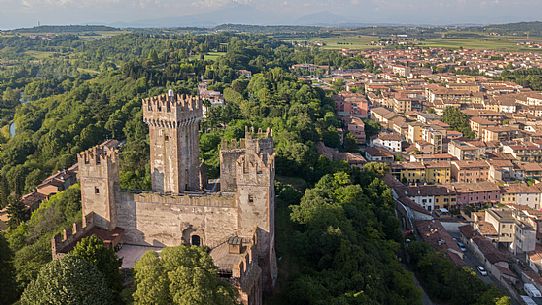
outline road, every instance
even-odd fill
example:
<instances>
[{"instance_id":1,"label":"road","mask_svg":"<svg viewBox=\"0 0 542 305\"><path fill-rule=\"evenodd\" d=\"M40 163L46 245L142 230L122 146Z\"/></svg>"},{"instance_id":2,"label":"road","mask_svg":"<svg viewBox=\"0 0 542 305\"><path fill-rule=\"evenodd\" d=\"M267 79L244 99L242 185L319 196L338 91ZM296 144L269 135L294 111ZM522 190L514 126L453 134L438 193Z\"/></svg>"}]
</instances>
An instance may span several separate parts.
<instances>
[{"instance_id":1,"label":"road","mask_svg":"<svg viewBox=\"0 0 542 305\"><path fill-rule=\"evenodd\" d=\"M464 254L464 261L466 265L471 267L475 269L477 275L484 283L493 285L499 288L505 294L509 295L508 291L502 285L495 277L490 274L486 276L481 275L476 268L478 266L483 266L482 262L480 262L478 258L468 249ZM459 232L452 231L448 231L450 235L460 241ZM515 299L511 298L512 305L519 305Z\"/></svg>"}]
</instances>

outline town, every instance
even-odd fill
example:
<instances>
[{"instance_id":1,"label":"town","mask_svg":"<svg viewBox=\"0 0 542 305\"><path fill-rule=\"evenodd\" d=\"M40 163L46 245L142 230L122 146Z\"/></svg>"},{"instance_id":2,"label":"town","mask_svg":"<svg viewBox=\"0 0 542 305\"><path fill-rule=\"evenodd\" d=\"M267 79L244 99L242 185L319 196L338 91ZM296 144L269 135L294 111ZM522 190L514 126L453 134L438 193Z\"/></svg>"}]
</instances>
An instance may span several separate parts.
<instances>
[{"instance_id":1,"label":"town","mask_svg":"<svg viewBox=\"0 0 542 305\"><path fill-rule=\"evenodd\" d=\"M335 95L336 111L345 126L339 133L350 133L362 148L360 153L340 154L322 144L319 151L330 158L339 158L354 166L361 166L367 162L384 162L390 166L385 181L392 190L406 230L412 230L424 240L443 252L458 266L472 265L483 276L489 276L519 300L515 287L526 285L531 290L530 296L539 298L542 287L542 279L539 274L542 269L542 128L542 93L499 78L506 68L542 68L542 53L520 53L462 49L458 50L410 48L402 50L355 51L346 49L341 50L343 56L360 56L372 60L380 71L373 73L362 70L329 70L328 66L298 65L292 66L292 70L300 72L315 85L331 89L339 81L345 90ZM367 125L369 121L381 127L373 134L366 137Z\"/></svg>"}]
</instances>

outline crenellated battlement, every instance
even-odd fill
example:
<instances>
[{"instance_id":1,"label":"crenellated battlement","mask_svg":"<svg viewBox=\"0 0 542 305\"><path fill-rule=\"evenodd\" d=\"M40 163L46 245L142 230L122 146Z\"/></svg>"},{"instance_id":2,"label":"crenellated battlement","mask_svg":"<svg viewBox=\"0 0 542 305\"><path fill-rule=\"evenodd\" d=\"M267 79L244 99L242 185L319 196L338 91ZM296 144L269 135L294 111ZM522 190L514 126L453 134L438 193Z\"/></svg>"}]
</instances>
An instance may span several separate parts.
<instances>
[{"instance_id":1,"label":"crenellated battlement","mask_svg":"<svg viewBox=\"0 0 542 305\"><path fill-rule=\"evenodd\" d=\"M270 128L264 131L261 128L255 131L254 127L249 128L245 126L245 137L238 140L234 139L232 140L222 140L221 145L221 151L225 152L229 151L242 150L248 150L254 152L258 154L262 152L272 152L273 148L272 131Z\"/></svg>"},{"instance_id":2,"label":"crenellated battlement","mask_svg":"<svg viewBox=\"0 0 542 305\"><path fill-rule=\"evenodd\" d=\"M110 145L109 141L102 144L98 145L78 154L77 156L80 163L80 165L99 165L104 163L110 161L116 162L118 157L118 152L116 148L113 147L116 145Z\"/></svg>"},{"instance_id":3,"label":"crenellated battlement","mask_svg":"<svg viewBox=\"0 0 542 305\"><path fill-rule=\"evenodd\" d=\"M175 94L170 90L168 94L163 94L158 96L147 98L142 100L142 105L144 122L152 126L157 126L167 128L176 128L181 126L185 126L196 123L202 119L203 115L203 103L199 96L196 96Z\"/></svg>"},{"instance_id":4,"label":"crenellated battlement","mask_svg":"<svg viewBox=\"0 0 542 305\"><path fill-rule=\"evenodd\" d=\"M95 214L92 212L85 216L84 226L81 222L72 224L72 228L64 229L62 233L56 234L51 240L51 246L53 259L61 258L64 255L84 236L91 230L95 227L94 220Z\"/></svg>"}]
</instances>

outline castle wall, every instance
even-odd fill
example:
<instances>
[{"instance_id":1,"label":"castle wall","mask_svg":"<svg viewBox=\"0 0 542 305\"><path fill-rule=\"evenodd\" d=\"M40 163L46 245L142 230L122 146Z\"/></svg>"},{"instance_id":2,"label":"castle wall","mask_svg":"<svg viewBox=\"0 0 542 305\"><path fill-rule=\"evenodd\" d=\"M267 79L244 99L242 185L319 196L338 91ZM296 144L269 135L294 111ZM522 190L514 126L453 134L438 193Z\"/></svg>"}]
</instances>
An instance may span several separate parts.
<instances>
[{"instance_id":1,"label":"castle wall","mask_svg":"<svg viewBox=\"0 0 542 305\"><path fill-rule=\"evenodd\" d=\"M156 193L146 193L136 194L122 193L117 215L119 227L125 229L125 242L131 244L159 246L175 246L183 244L190 244L192 235L200 236L202 244L211 247L223 242L230 236L238 233L238 212L234 195L208 194L204 196L198 195L163 195Z\"/></svg>"}]
</instances>

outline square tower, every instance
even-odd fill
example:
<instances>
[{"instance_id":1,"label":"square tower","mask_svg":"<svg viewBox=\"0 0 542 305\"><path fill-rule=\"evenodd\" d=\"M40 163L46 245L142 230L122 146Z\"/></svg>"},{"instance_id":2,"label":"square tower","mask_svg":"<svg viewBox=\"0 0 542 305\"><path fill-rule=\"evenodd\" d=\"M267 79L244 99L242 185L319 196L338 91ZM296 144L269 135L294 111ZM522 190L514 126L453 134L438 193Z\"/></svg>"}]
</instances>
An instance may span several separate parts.
<instances>
[{"instance_id":1,"label":"square tower","mask_svg":"<svg viewBox=\"0 0 542 305\"><path fill-rule=\"evenodd\" d=\"M180 193L186 191L198 191L203 188L199 155L199 123L203 117L202 102L199 97L175 95L170 89L169 94L143 99L142 104L144 122L149 126L150 142L150 162L152 190L158 192Z\"/></svg>"}]
</instances>

